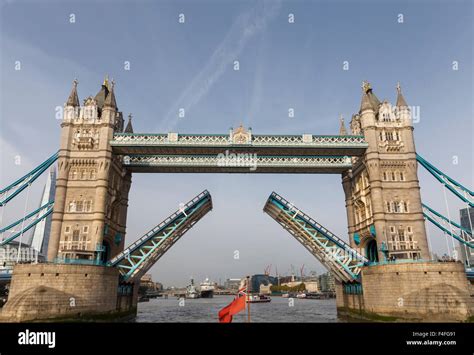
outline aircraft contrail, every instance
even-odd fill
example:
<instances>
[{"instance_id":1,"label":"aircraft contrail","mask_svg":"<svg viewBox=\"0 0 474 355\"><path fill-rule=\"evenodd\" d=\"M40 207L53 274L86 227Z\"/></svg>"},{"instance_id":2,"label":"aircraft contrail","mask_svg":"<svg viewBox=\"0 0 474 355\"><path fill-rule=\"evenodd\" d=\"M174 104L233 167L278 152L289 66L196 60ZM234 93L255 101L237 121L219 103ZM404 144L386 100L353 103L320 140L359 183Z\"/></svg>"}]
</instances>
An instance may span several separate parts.
<instances>
[{"instance_id":1,"label":"aircraft contrail","mask_svg":"<svg viewBox=\"0 0 474 355\"><path fill-rule=\"evenodd\" d=\"M227 69L231 67L233 61L236 60L250 39L258 33L265 29L267 25L279 12L281 5L281 1L273 1L265 0L255 8L238 16L223 40L213 53L208 62L203 68L195 77L172 106L160 124L166 124L168 131L175 126L178 119L178 112L180 108L184 109L186 113L204 97Z\"/></svg>"}]
</instances>

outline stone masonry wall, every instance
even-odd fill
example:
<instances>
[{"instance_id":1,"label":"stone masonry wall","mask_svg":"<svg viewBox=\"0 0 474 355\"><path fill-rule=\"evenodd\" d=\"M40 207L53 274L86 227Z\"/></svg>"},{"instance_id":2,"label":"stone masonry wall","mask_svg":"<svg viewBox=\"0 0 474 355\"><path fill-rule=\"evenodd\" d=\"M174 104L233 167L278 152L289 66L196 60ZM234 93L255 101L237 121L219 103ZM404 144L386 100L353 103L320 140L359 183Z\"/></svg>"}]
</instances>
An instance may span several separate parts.
<instances>
[{"instance_id":1,"label":"stone masonry wall","mask_svg":"<svg viewBox=\"0 0 474 355\"><path fill-rule=\"evenodd\" d=\"M360 302L354 302L353 295L344 295L341 286L338 292L338 310L346 310L353 314L359 312L362 318L371 315L380 320L401 320L424 321L465 321L474 315L474 301L470 294L470 288L462 263L419 262L415 263L393 264L364 267L361 276L363 291L363 304L361 308Z\"/></svg>"},{"instance_id":2,"label":"stone masonry wall","mask_svg":"<svg viewBox=\"0 0 474 355\"><path fill-rule=\"evenodd\" d=\"M54 264L19 264L14 268L8 301L0 313L0 320L4 322L10 321L15 322L31 320L70 318L80 318L100 314L104 315L115 312L117 307L117 290L119 278L118 270L114 268L86 265Z\"/></svg>"}]
</instances>

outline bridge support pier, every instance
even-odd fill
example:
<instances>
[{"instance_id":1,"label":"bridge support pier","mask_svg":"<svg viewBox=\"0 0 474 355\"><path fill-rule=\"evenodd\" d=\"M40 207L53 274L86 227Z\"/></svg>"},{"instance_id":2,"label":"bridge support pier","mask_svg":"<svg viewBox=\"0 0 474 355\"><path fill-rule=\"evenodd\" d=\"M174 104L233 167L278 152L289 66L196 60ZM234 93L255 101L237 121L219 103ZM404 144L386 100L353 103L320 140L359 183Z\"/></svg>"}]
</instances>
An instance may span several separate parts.
<instances>
[{"instance_id":1,"label":"bridge support pier","mask_svg":"<svg viewBox=\"0 0 474 355\"><path fill-rule=\"evenodd\" d=\"M136 311L138 292L138 285L119 285L119 271L115 268L91 265L57 264L18 264L14 268L8 301L0 312L0 321L5 322L58 321L73 321L102 320L107 321L131 318L136 315Z\"/></svg>"},{"instance_id":2,"label":"bridge support pier","mask_svg":"<svg viewBox=\"0 0 474 355\"><path fill-rule=\"evenodd\" d=\"M470 294L472 290L467 279L462 263L440 262L408 262L402 263L385 264L364 267L361 272L362 292L348 292L340 282L336 286L338 315L353 318L375 321L430 322L472 321L474 314L474 300Z\"/></svg>"}]
</instances>

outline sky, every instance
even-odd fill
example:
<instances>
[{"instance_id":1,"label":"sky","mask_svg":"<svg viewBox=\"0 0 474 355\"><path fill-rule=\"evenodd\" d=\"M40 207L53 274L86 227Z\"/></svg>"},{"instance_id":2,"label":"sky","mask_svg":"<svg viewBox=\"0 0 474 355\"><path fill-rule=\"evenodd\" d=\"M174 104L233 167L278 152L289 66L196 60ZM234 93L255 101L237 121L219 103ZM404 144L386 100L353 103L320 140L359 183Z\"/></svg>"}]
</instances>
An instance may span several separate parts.
<instances>
[{"instance_id":1,"label":"sky","mask_svg":"<svg viewBox=\"0 0 474 355\"><path fill-rule=\"evenodd\" d=\"M60 125L55 109L66 101L74 78L79 80L78 89L80 100L97 93L106 73L116 81L115 92L118 106L125 116L132 112L135 133L225 133L241 124L252 129L255 134L338 134L340 114L349 122L351 115L359 111L362 80L368 80L379 98L394 103L399 80L408 105L420 107L420 120L414 125L417 152L449 175L472 189L474 177L473 146L473 6L471 1L206 1L3 1L0 8L1 83L0 88L0 187L4 187L49 157L59 147ZM325 271L317 260L262 210L269 193L276 191L337 235L347 240L347 223L340 175L160 174L134 174L129 203L126 244L131 243L204 189L210 190L215 208L177 242L151 269L154 279L168 285L185 286L191 276L200 281L207 277L219 281L263 272L266 265L272 265L271 273L288 274L304 265L305 273ZM425 171L419 170L422 200L431 207L457 220L462 203L448 193L447 208L441 186ZM27 196L25 192L7 205L1 213L2 225L20 218L24 211L36 208L46 176L42 176ZM446 242L442 234L429 224L428 231L434 253L446 254ZM185 108L185 117L178 118L179 108ZM295 118L288 117L289 108L294 108ZM179 14L184 14L185 22L179 23ZM294 24L288 21L290 13L294 15ZM234 259L235 251L239 251L239 260ZM240 70L234 70L236 60Z\"/></svg>"}]
</instances>

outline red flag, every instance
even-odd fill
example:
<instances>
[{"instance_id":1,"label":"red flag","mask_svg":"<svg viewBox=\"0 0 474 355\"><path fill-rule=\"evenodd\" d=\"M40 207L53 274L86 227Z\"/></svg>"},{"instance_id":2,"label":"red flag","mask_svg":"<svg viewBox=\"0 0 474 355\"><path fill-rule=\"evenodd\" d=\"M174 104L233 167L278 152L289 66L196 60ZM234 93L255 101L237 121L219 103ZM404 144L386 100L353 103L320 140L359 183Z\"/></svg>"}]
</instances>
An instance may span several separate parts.
<instances>
[{"instance_id":1,"label":"red flag","mask_svg":"<svg viewBox=\"0 0 474 355\"><path fill-rule=\"evenodd\" d=\"M232 306L233 302L232 302L221 310L220 310L218 314L220 324L221 323L228 323L232 322L232 315L230 314L230 310Z\"/></svg>"},{"instance_id":2,"label":"red flag","mask_svg":"<svg viewBox=\"0 0 474 355\"><path fill-rule=\"evenodd\" d=\"M245 309L246 304L245 300L245 296L241 296L236 299L230 304L231 307L229 312L232 316L236 314Z\"/></svg>"},{"instance_id":3,"label":"red flag","mask_svg":"<svg viewBox=\"0 0 474 355\"><path fill-rule=\"evenodd\" d=\"M218 314L220 323L231 323L233 318L232 316L236 314L245 309L246 303L245 301L246 297L246 293L241 289L239 291L239 296L233 300L230 304L223 308ZM240 295L242 293L244 294Z\"/></svg>"}]
</instances>

